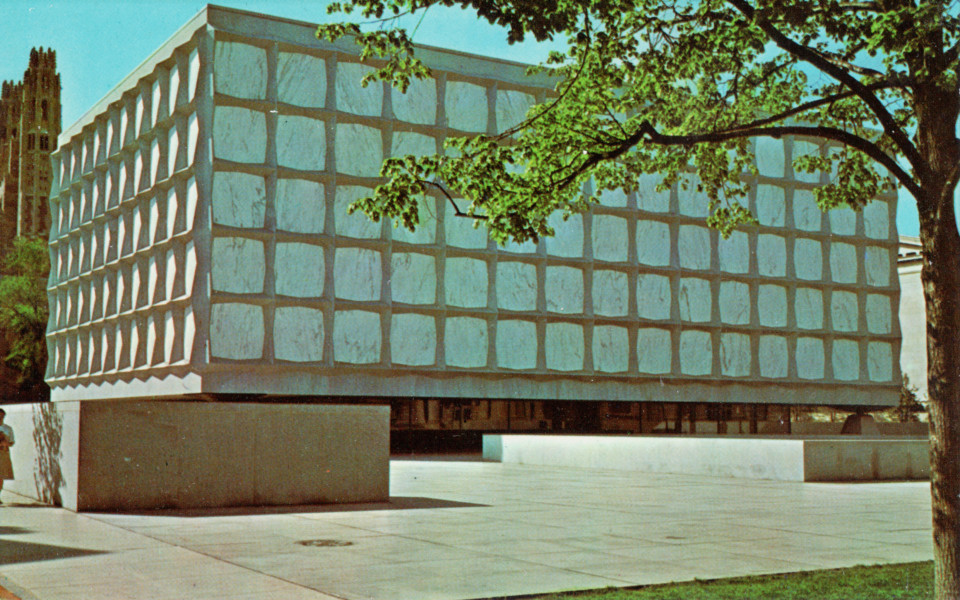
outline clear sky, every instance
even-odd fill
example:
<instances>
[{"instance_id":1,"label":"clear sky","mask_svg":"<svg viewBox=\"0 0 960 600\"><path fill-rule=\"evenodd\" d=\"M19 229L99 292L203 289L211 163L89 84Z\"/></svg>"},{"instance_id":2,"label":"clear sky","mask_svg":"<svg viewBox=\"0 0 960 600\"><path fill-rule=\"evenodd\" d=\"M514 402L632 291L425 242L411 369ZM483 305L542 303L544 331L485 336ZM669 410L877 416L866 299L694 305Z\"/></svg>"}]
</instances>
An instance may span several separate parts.
<instances>
[{"instance_id":1,"label":"clear sky","mask_svg":"<svg viewBox=\"0 0 960 600\"><path fill-rule=\"evenodd\" d=\"M64 0L49 1L0 0L0 80L20 80L27 65L30 48L39 46L55 48L62 86L63 126L67 128L135 68L204 6L205 2L197 0ZM522 62L535 63L542 61L549 50L558 48L558 44L538 44L531 41L513 45L506 44L504 31L477 20L473 12L441 8L431 10L416 32L415 42ZM326 21L325 1L320 0L220 0L219 5L311 22ZM900 234L917 235L918 225L916 209L912 198L901 190L897 221Z\"/></svg>"}]
</instances>

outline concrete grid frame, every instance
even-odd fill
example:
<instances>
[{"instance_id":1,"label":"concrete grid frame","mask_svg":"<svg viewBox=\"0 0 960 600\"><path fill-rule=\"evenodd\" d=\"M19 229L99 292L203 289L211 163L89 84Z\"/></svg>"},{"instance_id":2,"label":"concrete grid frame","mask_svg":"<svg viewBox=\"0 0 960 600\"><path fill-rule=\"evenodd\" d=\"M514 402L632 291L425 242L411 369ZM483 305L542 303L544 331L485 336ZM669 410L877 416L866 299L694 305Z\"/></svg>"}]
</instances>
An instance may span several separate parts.
<instances>
[{"instance_id":1,"label":"concrete grid frame","mask_svg":"<svg viewBox=\"0 0 960 600\"><path fill-rule=\"evenodd\" d=\"M48 381L57 400L240 394L292 396L482 398L744 402L878 406L896 404L900 380L895 195L876 197L859 213L846 208L820 213L811 191L828 179L792 170L793 157L828 150L805 139L759 140L755 146L759 172L748 201L761 226L738 230L726 241L706 227L707 199L690 188L657 192L658 177L643 177L636 193L606 193L590 212L552 221L558 234L538 242L499 247L437 196L424 199L416 233L345 212L348 205L375 187L384 157L438 152L449 135L498 132L520 121L529 107L552 92L549 81L525 76L523 65L425 47L419 51L436 77L413 84L405 95L385 84L359 85L370 67L359 63L355 46L317 41L312 25L208 6L62 136L53 163Z\"/></svg>"}]
</instances>

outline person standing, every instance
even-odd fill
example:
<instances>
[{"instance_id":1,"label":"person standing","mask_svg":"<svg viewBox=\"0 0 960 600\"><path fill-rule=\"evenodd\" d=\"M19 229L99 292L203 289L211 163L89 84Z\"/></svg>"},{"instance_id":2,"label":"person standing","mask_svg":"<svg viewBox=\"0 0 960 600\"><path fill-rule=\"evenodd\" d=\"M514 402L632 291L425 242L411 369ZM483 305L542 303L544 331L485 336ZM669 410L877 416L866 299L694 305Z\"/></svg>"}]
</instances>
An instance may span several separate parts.
<instances>
[{"instance_id":1,"label":"person standing","mask_svg":"<svg viewBox=\"0 0 960 600\"><path fill-rule=\"evenodd\" d=\"M12 427L4 423L5 411L0 408L0 491L2 491L3 484L3 480L14 479L14 475L10 453L10 448L15 442L14 433Z\"/></svg>"}]
</instances>

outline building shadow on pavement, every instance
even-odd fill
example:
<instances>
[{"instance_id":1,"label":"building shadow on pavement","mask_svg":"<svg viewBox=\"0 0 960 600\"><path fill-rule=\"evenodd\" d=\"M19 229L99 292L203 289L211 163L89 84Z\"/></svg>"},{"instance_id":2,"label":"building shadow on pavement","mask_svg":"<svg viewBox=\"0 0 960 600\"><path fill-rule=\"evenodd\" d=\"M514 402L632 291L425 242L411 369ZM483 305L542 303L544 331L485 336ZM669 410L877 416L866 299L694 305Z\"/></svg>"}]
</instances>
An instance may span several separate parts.
<instances>
[{"instance_id":1,"label":"building shadow on pavement","mask_svg":"<svg viewBox=\"0 0 960 600\"><path fill-rule=\"evenodd\" d=\"M105 553L103 551L44 544L6 540L0 540L0 566L22 563L64 559Z\"/></svg>"}]
</instances>

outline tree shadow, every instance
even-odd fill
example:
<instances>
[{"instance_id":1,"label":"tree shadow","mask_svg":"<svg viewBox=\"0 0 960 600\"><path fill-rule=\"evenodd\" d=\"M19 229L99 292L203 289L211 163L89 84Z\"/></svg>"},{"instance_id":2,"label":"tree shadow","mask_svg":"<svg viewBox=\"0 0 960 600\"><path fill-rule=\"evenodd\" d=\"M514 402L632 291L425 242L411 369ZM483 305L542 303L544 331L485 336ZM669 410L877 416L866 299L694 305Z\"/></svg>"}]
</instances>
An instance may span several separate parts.
<instances>
[{"instance_id":1,"label":"tree shadow","mask_svg":"<svg viewBox=\"0 0 960 600\"><path fill-rule=\"evenodd\" d=\"M393 496L386 502L375 502L343 504L295 505L271 506L249 506L187 509L175 509L105 511L94 511L107 513L164 517L204 517L304 513L324 513L378 511L443 508L484 507L489 505L453 501L422 497L407 497Z\"/></svg>"},{"instance_id":2,"label":"tree shadow","mask_svg":"<svg viewBox=\"0 0 960 600\"><path fill-rule=\"evenodd\" d=\"M0 565L7 565L21 563L63 559L106 553L102 551L43 544L16 541L0 540Z\"/></svg>"},{"instance_id":3,"label":"tree shadow","mask_svg":"<svg viewBox=\"0 0 960 600\"><path fill-rule=\"evenodd\" d=\"M61 468L61 446L63 427L63 417L57 410L54 404L48 403L33 404L33 438L36 449L36 463L34 467L35 479L39 501L56 506L63 506L60 491L65 482Z\"/></svg>"}]
</instances>

